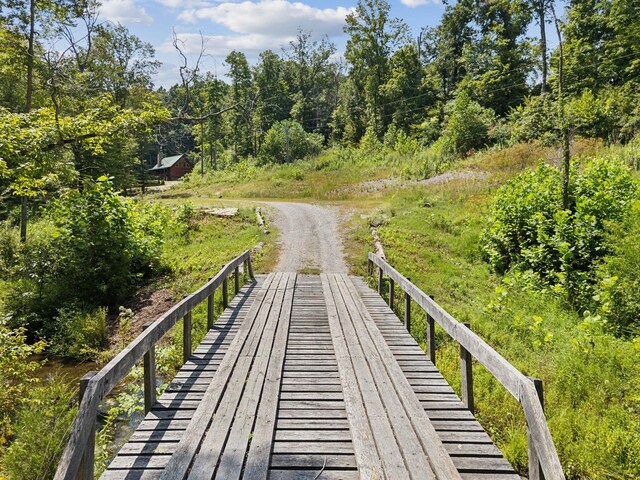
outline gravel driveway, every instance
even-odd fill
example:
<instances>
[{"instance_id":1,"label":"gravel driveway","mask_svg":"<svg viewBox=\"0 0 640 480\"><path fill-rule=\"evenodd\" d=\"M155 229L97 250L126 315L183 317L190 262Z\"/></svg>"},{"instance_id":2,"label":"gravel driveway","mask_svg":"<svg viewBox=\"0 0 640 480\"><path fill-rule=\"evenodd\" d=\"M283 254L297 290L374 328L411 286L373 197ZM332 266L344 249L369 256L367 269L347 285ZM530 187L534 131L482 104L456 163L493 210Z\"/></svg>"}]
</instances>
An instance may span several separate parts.
<instances>
[{"instance_id":1,"label":"gravel driveway","mask_svg":"<svg viewBox=\"0 0 640 480\"><path fill-rule=\"evenodd\" d=\"M275 211L276 215L274 222L280 232L281 257L275 271L317 273L349 273L344 260L343 249L338 226L340 214L338 208L303 203L283 202L268 202L269 207Z\"/></svg>"}]
</instances>

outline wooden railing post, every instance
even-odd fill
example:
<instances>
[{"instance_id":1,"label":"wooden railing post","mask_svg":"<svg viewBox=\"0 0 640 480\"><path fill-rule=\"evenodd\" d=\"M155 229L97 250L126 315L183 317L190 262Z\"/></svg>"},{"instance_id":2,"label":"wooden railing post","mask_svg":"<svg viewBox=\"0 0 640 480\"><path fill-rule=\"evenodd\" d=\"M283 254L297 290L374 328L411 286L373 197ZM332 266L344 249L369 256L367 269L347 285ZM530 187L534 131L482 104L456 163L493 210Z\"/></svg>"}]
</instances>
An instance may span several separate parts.
<instances>
[{"instance_id":1,"label":"wooden railing post","mask_svg":"<svg viewBox=\"0 0 640 480\"><path fill-rule=\"evenodd\" d=\"M145 414L151 410L156 401L156 377L155 354L155 345L152 345L144 355L143 360L144 384L144 408ZM142 330L146 330L151 324L150 323L143 325Z\"/></svg>"},{"instance_id":2,"label":"wooden railing post","mask_svg":"<svg viewBox=\"0 0 640 480\"><path fill-rule=\"evenodd\" d=\"M383 280L383 272L382 268L379 268L378 271L378 294L380 295L382 294Z\"/></svg>"},{"instance_id":3,"label":"wooden railing post","mask_svg":"<svg viewBox=\"0 0 640 480\"><path fill-rule=\"evenodd\" d=\"M207 307L207 329L210 330L213 328L214 324L214 310L215 294L215 290L208 296Z\"/></svg>"},{"instance_id":4,"label":"wooden railing post","mask_svg":"<svg viewBox=\"0 0 640 480\"><path fill-rule=\"evenodd\" d=\"M234 277L234 285L235 291L234 289L234 294L237 295L240 289L240 283L239 266L235 266Z\"/></svg>"},{"instance_id":5,"label":"wooden railing post","mask_svg":"<svg viewBox=\"0 0 640 480\"><path fill-rule=\"evenodd\" d=\"M395 285L395 283L393 279L389 278L389 306L392 311L394 308Z\"/></svg>"},{"instance_id":6,"label":"wooden railing post","mask_svg":"<svg viewBox=\"0 0 640 480\"><path fill-rule=\"evenodd\" d=\"M528 447L529 480L544 480L544 475L539 461L539 457L535 447L533 438L529 427L527 427ZM533 383L544 412L544 400L543 383L540 379L533 377L528 377Z\"/></svg>"},{"instance_id":7,"label":"wooden railing post","mask_svg":"<svg viewBox=\"0 0 640 480\"><path fill-rule=\"evenodd\" d=\"M191 355L192 343L192 312L190 311L184 316L183 329L183 358L185 364Z\"/></svg>"},{"instance_id":8,"label":"wooden railing post","mask_svg":"<svg viewBox=\"0 0 640 480\"><path fill-rule=\"evenodd\" d=\"M435 321L427 312L426 317L426 343L428 356L431 361L435 366L436 363L436 356L435 333ZM433 296L429 298L433 300Z\"/></svg>"},{"instance_id":9,"label":"wooden railing post","mask_svg":"<svg viewBox=\"0 0 640 480\"><path fill-rule=\"evenodd\" d=\"M472 362L472 355L460 344L460 361L461 375L462 397L463 404L471 413L475 413L474 404L473 385ZM470 329L470 323L462 323L466 328Z\"/></svg>"},{"instance_id":10,"label":"wooden railing post","mask_svg":"<svg viewBox=\"0 0 640 480\"><path fill-rule=\"evenodd\" d=\"M223 307L225 310L228 306L228 277L225 277L223 281L222 288L222 295Z\"/></svg>"},{"instance_id":11,"label":"wooden railing post","mask_svg":"<svg viewBox=\"0 0 640 480\"><path fill-rule=\"evenodd\" d=\"M409 294L405 292L404 297L404 323L405 327L410 334L411 332L411 298Z\"/></svg>"},{"instance_id":12,"label":"wooden railing post","mask_svg":"<svg viewBox=\"0 0 640 480\"><path fill-rule=\"evenodd\" d=\"M87 442L84 448L83 456L76 476L76 480L93 480L94 478L95 437L95 420L94 418L89 434ZM94 371L86 373L80 380L79 401L81 403L90 380L98 373Z\"/></svg>"},{"instance_id":13,"label":"wooden railing post","mask_svg":"<svg viewBox=\"0 0 640 480\"><path fill-rule=\"evenodd\" d=\"M252 263L251 257L249 256L247 261L248 265L248 269L250 277L252 281L255 281L255 278Z\"/></svg>"}]
</instances>

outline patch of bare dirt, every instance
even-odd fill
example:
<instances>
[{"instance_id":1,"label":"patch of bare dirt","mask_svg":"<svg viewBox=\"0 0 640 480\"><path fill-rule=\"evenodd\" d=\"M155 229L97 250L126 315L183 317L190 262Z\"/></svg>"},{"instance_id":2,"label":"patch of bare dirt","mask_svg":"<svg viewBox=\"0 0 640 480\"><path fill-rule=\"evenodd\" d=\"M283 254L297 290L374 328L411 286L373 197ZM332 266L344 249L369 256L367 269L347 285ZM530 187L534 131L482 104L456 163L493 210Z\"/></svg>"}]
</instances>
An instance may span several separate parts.
<instances>
[{"instance_id":1,"label":"patch of bare dirt","mask_svg":"<svg viewBox=\"0 0 640 480\"><path fill-rule=\"evenodd\" d=\"M110 328L109 343L110 347L127 343L132 339L122 337L123 332L134 337L140 333L144 325L151 323L171 308L176 302L173 292L166 288L160 289L156 289L157 285L153 284L144 287L138 291L134 299L125 306L125 310L118 315L113 316L110 320ZM130 314L126 309L130 310L132 314L131 318L125 320L130 322L126 332L118 331L122 316L128 317Z\"/></svg>"}]
</instances>

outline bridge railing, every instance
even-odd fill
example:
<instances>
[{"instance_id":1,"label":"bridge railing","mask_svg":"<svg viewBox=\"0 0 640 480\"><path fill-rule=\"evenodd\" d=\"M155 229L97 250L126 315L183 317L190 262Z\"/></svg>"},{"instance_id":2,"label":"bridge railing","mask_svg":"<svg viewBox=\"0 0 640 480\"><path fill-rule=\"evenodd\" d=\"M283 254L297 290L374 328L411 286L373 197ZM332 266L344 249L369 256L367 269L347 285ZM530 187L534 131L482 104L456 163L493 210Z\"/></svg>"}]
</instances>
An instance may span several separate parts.
<instances>
[{"instance_id":1,"label":"bridge railing","mask_svg":"<svg viewBox=\"0 0 640 480\"><path fill-rule=\"evenodd\" d=\"M94 467L95 425L100 402L128 373L140 359L144 357L144 388L145 412L149 411L155 402L156 389L155 372L155 345L180 319L184 319L184 331L183 342L185 363L191 352L191 322L192 310L208 299L207 322L210 329L214 324L214 292L222 285L223 308L228 306L228 284L230 277L234 277L236 294L240 287L240 267L244 264L244 271L249 273L250 279L255 280L249 251L245 251L226 265L202 287L182 300L152 323L144 327L143 332L97 373L93 372L84 377L81 381L80 395L81 399L77 415L73 424L71 434L56 472L55 480L94 480Z\"/></svg>"},{"instance_id":2,"label":"bridge railing","mask_svg":"<svg viewBox=\"0 0 640 480\"><path fill-rule=\"evenodd\" d=\"M565 476L543 412L542 381L524 375L477 335L470 330L469 325L458 322L431 298L397 271L385 260L370 252L368 258L371 273L375 264L378 270L378 293L382 293L384 275L389 276L389 305L393 308L396 284L405 292L405 325L410 332L411 316L410 311L412 298L427 314L426 336L427 354L435 365L435 342L434 335L435 323L441 326L448 335L460 345L462 389L462 401L473 413L473 384L471 355L478 360L515 398L522 406L526 418L529 447L529 479L565 480Z\"/></svg>"}]
</instances>

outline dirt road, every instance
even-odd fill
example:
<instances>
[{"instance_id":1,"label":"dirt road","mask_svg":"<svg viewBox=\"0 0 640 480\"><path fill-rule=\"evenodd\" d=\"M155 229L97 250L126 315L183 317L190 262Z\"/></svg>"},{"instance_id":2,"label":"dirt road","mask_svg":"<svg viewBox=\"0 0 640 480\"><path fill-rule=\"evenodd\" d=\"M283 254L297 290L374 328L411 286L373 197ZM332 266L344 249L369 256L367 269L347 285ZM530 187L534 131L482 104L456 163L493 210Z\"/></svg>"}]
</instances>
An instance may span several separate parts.
<instances>
[{"instance_id":1,"label":"dirt road","mask_svg":"<svg viewBox=\"0 0 640 480\"><path fill-rule=\"evenodd\" d=\"M280 232L281 256L276 271L316 273L347 273L348 269L344 260L343 248L339 230L339 210L334 207L301 203L283 202L267 202L275 214L274 222Z\"/></svg>"}]
</instances>

